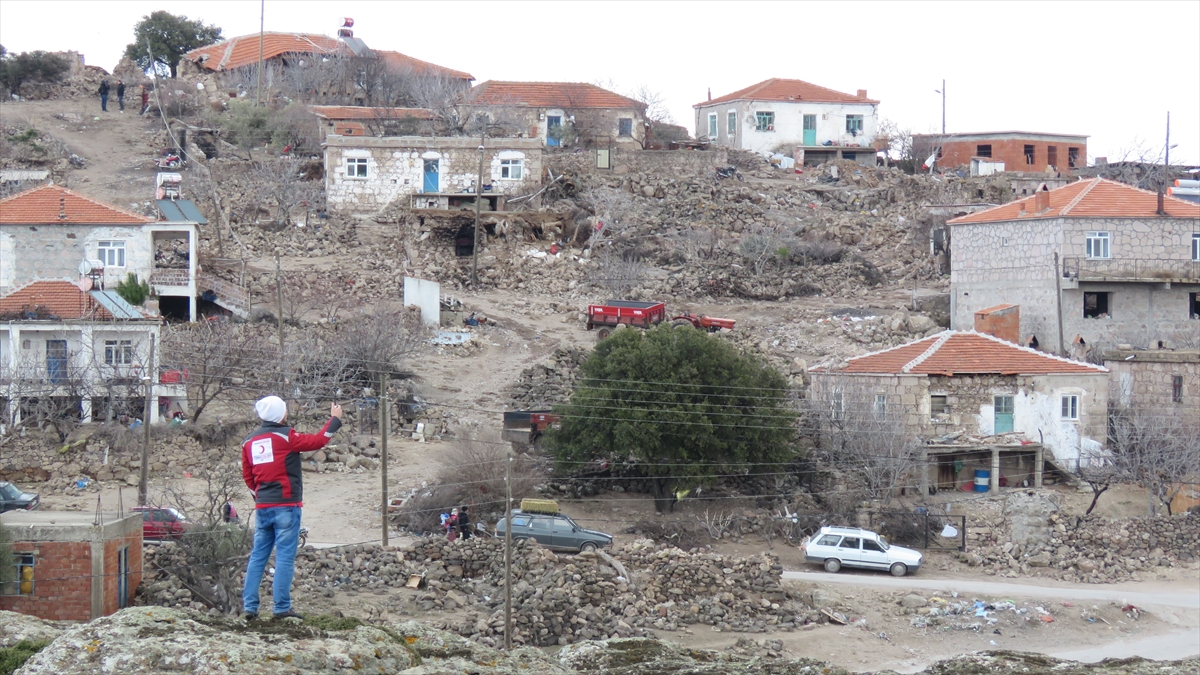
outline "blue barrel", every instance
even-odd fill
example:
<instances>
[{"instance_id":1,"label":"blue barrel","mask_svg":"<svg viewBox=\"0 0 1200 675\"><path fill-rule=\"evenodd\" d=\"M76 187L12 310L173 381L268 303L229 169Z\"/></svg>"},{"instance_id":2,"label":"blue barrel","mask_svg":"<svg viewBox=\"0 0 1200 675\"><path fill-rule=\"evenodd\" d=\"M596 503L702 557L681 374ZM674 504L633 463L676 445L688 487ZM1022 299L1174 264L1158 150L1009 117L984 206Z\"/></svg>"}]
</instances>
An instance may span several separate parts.
<instances>
[{"instance_id":1,"label":"blue barrel","mask_svg":"<svg viewBox=\"0 0 1200 675\"><path fill-rule=\"evenodd\" d=\"M989 490L990 482L990 470L980 469L975 470L974 491L977 492L986 492Z\"/></svg>"}]
</instances>

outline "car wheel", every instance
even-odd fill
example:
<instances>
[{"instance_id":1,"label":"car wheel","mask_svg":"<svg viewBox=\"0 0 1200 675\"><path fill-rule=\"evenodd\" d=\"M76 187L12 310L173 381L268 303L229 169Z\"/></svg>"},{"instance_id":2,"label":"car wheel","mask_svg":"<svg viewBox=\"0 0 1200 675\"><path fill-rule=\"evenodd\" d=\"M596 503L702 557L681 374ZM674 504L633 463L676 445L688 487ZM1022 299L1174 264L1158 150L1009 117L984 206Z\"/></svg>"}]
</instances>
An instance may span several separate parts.
<instances>
[{"instance_id":1,"label":"car wheel","mask_svg":"<svg viewBox=\"0 0 1200 675\"><path fill-rule=\"evenodd\" d=\"M830 558L825 560L824 564L824 568L827 572L832 573L836 573L840 570L842 565L839 559L834 558Z\"/></svg>"},{"instance_id":2,"label":"car wheel","mask_svg":"<svg viewBox=\"0 0 1200 675\"><path fill-rule=\"evenodd\" d=\"M907 566L902 563L896 563L891 566L890 571L893 576L898 577L903 577L907 574L908 570Z\"/></svg>"},{"instance_id":3,"label":"car wheel","mask_svg":"<svg viewBox=\"0 0 1200 675\"><path fill-rule=\"evenodd\" d=\"M528 539L528 537L513 537L511 541L515 544L529 540Z\"/></svg>"},{"instance_id":4,"label":"car wheel","mask_svg":"<svg viewBox=\"0 0 1200 675\"><path fill-rule=\"evenodd\" d=\"M597 548L596 544L592 542L586 542L580 546L580 552L594 552Z\"/></svg>"},{"instance_id":5,"label":"car wheel","mask_svg":"<svg viewBox=\"0 0 1200 675\"><path fill-rule=\"evenodd\" d=\"M601 328L598 332L598 340L603 340L610 336L612 332L611 328L604 327L606 328Z\"/></svg>"}]
</instances>

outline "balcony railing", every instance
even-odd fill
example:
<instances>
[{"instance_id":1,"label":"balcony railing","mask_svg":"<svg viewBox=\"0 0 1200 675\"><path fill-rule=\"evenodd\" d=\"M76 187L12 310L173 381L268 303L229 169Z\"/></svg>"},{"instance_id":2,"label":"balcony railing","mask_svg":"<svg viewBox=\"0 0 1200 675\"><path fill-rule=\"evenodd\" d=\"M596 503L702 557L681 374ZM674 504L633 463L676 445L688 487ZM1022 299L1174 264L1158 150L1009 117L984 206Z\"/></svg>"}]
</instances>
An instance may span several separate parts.
<instances>
[{"instance_id":1,"label":"balcony railing","mask_svg":"<svg viewBox=\"0 0 1200 675\"><path fill-rule=\"evenodd\" d=\"M187 286L190 282L190 277L189 270L185 269L175 269L157 268L152 271L149 278L149 283L153 286Z\"/></svg>"},{"instance_id":2,"label":"balcony railing","mask_svg":"<svg viewBox=\"0 0 1200 675\"><path fill-rule=\"evenodd\" d=\"M1180 283L1200 283L1200 261L1173 259L1118 258L1101 259L1073 256L1068 256L1063 259L1063 278L1085 281L1143 282L1154 283L1171 282Z\"/></svg>"}]
</instances>

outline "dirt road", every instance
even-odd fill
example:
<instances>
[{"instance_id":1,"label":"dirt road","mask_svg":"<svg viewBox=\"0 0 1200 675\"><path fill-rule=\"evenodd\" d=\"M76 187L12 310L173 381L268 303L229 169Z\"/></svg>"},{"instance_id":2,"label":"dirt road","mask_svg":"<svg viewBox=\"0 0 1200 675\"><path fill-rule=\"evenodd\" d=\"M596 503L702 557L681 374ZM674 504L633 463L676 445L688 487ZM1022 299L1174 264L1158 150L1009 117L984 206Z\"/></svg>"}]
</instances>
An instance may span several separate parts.
<instances>
[{"instance_id":1,"label":"dirt road","mask_svg":"<svg viewBox=\"0 0 1200 675\"><path fill-rule=\"evenodd\" d=\"M1051 656L1087 662L1135 656L1170 660L1200 655L1200 597L1194 577L1170 583L1130 583L1090 586L1056 584L1048 580L1037 580L1042 583L1013 583L967 579L943 579L922 577L898 578L870 573L829 574L823 572L785 571L782 576L787 580L861 588L882 588L899 591L929 590L948 594L953 591L966 598L976 594L997 597L1017 597L1111 603L1123 606L1132 605L1153 614L1170 626L1167 632L1133 637L1082 647L1078 644L1045 650ZM902 668L917 670L917 663L908 662Z\"/></svg>"}]
</instances>

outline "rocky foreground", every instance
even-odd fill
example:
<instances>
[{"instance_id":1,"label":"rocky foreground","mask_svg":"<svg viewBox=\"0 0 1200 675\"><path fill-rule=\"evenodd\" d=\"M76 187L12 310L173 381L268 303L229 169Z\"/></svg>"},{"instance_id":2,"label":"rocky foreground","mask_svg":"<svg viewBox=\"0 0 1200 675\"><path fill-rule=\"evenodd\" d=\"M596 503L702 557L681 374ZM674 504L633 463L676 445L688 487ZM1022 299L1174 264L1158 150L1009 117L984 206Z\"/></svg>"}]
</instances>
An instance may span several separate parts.
<instances>
[{"instance_id":1,"label":"rocky foreground","mask_svg":"<svg viewBox=\"0 0 1200 675\"><path fill-rule=\"evenodd\" d=\"M316 617L301 621L246 622L183 610L155 607L135 607L82 625L63 625L9 612L0 612L0 651L23 641L52 640L17 671L15 675L131 675L252 673L256 675L361 672L414 675L440 675L448 673L565 675L599 673L619 675L848 675L847 670L816 660L787 658L746 638L724 652L685 649L651 638L628 638L576 643L554 651L521 646L508 654L417 622L370 625L351 619ZM1166 662L1132 659L1085 664L1018 652L983 652L936 663L923 672L929 675L1047 673L1072 674L1181 675L1200 671L1200 659Z\"/></svg>"}]
</instances>

